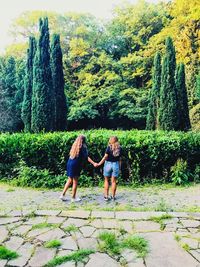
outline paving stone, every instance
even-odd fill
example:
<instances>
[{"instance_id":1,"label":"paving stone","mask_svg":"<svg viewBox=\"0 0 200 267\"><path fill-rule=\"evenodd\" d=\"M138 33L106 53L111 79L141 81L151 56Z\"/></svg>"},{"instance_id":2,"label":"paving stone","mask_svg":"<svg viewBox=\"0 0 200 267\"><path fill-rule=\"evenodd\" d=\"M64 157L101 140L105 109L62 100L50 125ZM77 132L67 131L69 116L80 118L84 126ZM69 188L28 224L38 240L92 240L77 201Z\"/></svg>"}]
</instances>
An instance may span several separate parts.
<instances>
[{"instance_id":1,"label":"paving stone","mask_svg":"<svg viewBox=\"0 0 200 267\"><path fill-rule=\"evenodd\" d=\"M57 266L59 267L75 267L75 265L76 267L75 262L71 261L70 262L66 262L60 265Z\"/></svg>"},{"instance_id":2,"label":"paving stone","mask_svg":"<svg viewBox=\"0 0 200 267\"><path fill-rule=\"evenodd\" d=\"M103 228L103 224L101 219L95 219L91 221L90 225L95 227L96 228Z\"/></svg>"},{"instance_id":3,"label":"paving stone","mask_svg":"<svg viewBox=\"0 0 200 267\"><path fill-rule=\"evenodd\" d=\"M187 228L190 233L198 233L199 229L195 228Z\"/></svg>"},{"instance_id":4,"label":"paving stone","mask_svg":"<svg viewBox=\"0 0 200 267\"><path fill-rule=\"evenodd\" d=\"M24 241L24 239L20 237L16 236L11 236L9 240L5 243L6 247L11 250L17 251L23 243Z\"/></svg>"},{"instance_id":5,"label":"paving stone","mask_svg":"<svg viewBox=\"0 0 200 267\"><path fill-rule=\"evenodd\" d=\"M62 224L65 220L65 218L63 217L51 216L47 218L47 223L54 224Z\"/></svg>"},{"instance_id":6,"label":"paving stone","mask_svg":"<svg viewBox=\"0 0 200 267\"><path fill-rule=\"evenodd\" d=\"M144 262L143 264L143 260L142 258L138 258L137 254L136 252L132 250L127 249L125 250L121 253L121 256L125 259L127 263L126 266L129 267L145 267Z\"/></svg>"},{"instance_id":7,"label":"paving stone","mask_svg":"<svg viewBox=\"0 0 200 267\"><path fill-rule=\"evenodd\" d=\"M0 260L0 267L2 267L6 266L7 262L7 260Z\"/></svg>"},{"instance_id":8,"label":"paving stone","mask_svg":"<svg viewBox=\"0 0 200 267\"><path fill-rule=\"evenodd\" d=\"M190 255L191 253L193 257L200 262L200 253L195 250L190 250ZM198 267L200 266L200 263L199 266Z\"/></svg>"},{"instance_id":9,"label":"paving stone","mask_svg":"<svg viewBox=\"0 0 200 267\"><path fill-rule=\"evenodd\" d=\"M4 225L12 223L17 222L21 220L21 217L2 217L4 218L0 218L0 225Z\"/></svg>"},{"instance_id":10,"label":"paving stone","mask_svg":"<svg viewBox=\"0 0 200 267\"><path fill-rule=\"evenodd\" d=\"M55 249L49 249L42 247L37 247L33 256L30 260L28 264L29 267L40 267L44 265L49 261L54 258L56 251Z\"/></svg>"},{"instance_id":11,"label":"paving stone","mask_svg":"<svg viewBox=\"0 0 200 267\"><path fill-rule=\"evenodd\" d=\"M31 231L32 226L30 225L20 225L20 226L16 228L11 232L15 235L18 235L22 236L26 234L30 229Z\"/></svg>"},{"instance_id":12,"label":"paving stone","mask_svg":"<svg viewBox=\"0 0 200 267\"><path fill-rule=\"evenodd\" d=\"M45 223L46 222L46 218L44 217L36 216L38 217L29 218L26 222L25 220L24 224L34 225L42 223Z\"/></svg>"},{"instance_id":13,"label":"paving stone","mask_svg":"<svg viewBox=\"0 0 200 267\"><path fill-rule=\"evenodd\" d=\"M93 234L96 229L97 228L95 228L91 226L84 226L80 228L80 230L82 233L84 237L89 237Z\"/></svg>"},{"instance_id":14,"label":"paving stone","mask_svg":"<svg viewBox=\"0 0 200 267\"><path fill-rule=\"evenodd\" d=\"M51 228L46 228L48 227L44 228L31 230L32 231L28 232L27 237L30 238L36 237L51 230Z\"/></svg>"},{"instance_id":15,"label":"paving stone","mask_svg":"<svg viewBox=\"0 0 200 267\"><path fill-rule=\"evenodd\" d=\"M188 233L188 230L183 228L178 228L176 231L176 233L184 234Z\"/></svg>"},{"instance_id":16,"label":"paving stone","mask_svg":"<svg viewBox=\"0 0 200 267\"><path fill-rule=\"evenodd\" d=\"M189 218L190 216L191 215L186 212L168 212L168 214L174 217L181 218Z\"/></svg>"},{"instance_id":17,"label":"paving stone","mask_svg":"<svg viewBox=\"0 0 200 267\"><path fill-rule=\"evenodd\" d=\"M90 211L78 210L71 210L67 211L63 211L58 215L61 216L67 217L78 218L86 218L90 217Z\"/></svg>"},{"instance_id":18,"label":"paving stone","mask_svg":"<svg viewBox=\"0 0 200 267\"><path fill-rule=\"evenodd\" d=\"M172 219L167 219L163 220L163 223L166 224L176 224L180 221L179 220L178 218L170 218Z\"/></svg>"},{"instance_id":19,"label":"paving stone","mask_svg":"<svg viewBox=\"0 0 200 267\"><path fill-rule=\"evenodd\" d=\"M17 222L11 223L7 225L6 226L9 231L12 231L19 226L22 225L23 222L21 221Z\"/></svg>"},{"instance_id":20,"label":"paving stone","mask_svg":"<svg viewBox=\"0 0 200 267\"><path fill-rule=\"evenodd\" d=\"M164 229L164 231L171 232L176 232L176 231L178 227L176 225L170 224L168 225L166 225Z\"/></svg>"},{"instance_id":21,"label":"paving stone","mask_svg":"<svg viewBox=\"0 0 200 267\"><path fill-rule=\"evenodd\" d=\"M106 254L100 253L97 252L97 253L90 255L90 259L88 263L84 266L87 267L95 267L93 266L98 267L118 267L120 266L119 263Z\"/></svg>"},{"instance_id":22,"label":"paving stone","mask_svg":"<svg viewBox=\"0 0 200 267\"><path fill-rule=\"evenodd\" d=\"M160 216L167 213L163 212L140 212L124 211L118 211L114 213L116 214L115 215L116 219L120 219L124 220L122 219L137 220L146 220L150 218L151 217Z\"/></svg>"},{"instance_id":23,"label":"paving stone","mask_svg":"<svg viewBox=\"0 0 200 267\"><path fill-rule=\"evenodd\" d=\"M53 229L49 231L38 236L37 235L37 239L43 241L47 241L55 239L59 239L65 236L66 235L61 229L57 228L55 229Z\"/></svg>"},{"instance_id":24,"label":"paving stone","mask_svg":"<svg viewBox=\"0 0 200 267\"><path fill-rule=\"evenodd\" d=\"M194 239L190 238L189 238L183 237L185 238L181 238L181 243L184 244L186 243L191 249L197 249L198 247L198 241Z\"/></svg>"},{"instance_id":25,"label":"paving stone","mask_svg":"<svg viewBox=\"0 0 200 267\"><path fill-rule=\"evenodd\" d=\"M96 239L91 237L92 238L82 238L78 239L78 245L80 249L96 249L98 244Z\"/></svg>"},{"instance_id":26,"label":"paving stone","mask_svg":"<svg viewBox=\"0 0 200 267\"><path fill-rule=\"evenodd\" d=\"M18 217L23 216L23 215L22 211L21 211L13 210L15 211L11 211L9 214L9 216L14 217Z\"/></svg>"},{"instance_id":27,"label":"paving stone","mask_svg":"<svg viewBox=\"0 0 200 267\"><path fill-rule=\"evenodd\" d=\"M181 220L181 222L185 228L195 228L200 226L200 221L194 220Z\"/></svg>"},{"instance_id":28,"label":"paving stone","mask_svg":"<svg viewBox=\"0 0 200 267\"><path fill-rule=\"evenodd\" d=\"M35 210L35 214L41 216L57 216L62 212L59 210L37 210L36 212Z\"/></svg>"},{"instance_id":29,"label":"paving stone","mask_svg":"<svg viewBox=\"0 0 200 267\"><path fill-rule=\"evenodd\" d=\"M134 222L134 231L140 232L155 231L160 231L160 224L155 222L149 221L140 221L138 222Z\"/></svg>"},{"instance_id":30,"label":"paving stone","mask_svg":"<svg viewBox=\"0 0 200 267\"><path fill-rule=\"evenodd\" d=\"M119 221L118 224L119 228L121 228L128 232L128 233L132 233L133 231L134 225L132 221Z\"/></svg>"},{"instance_id":31,"label":"paving stone","mask_svg":"<svg viewBox=\"0 0 200 267\"><path fill-rule=\"evenodd\" d=\"M64 256L68 255L74 252L71 250L60 250L58 251L56 256L60 257L61 255L61 257Z\"/></svg>"},{"instance_id":32,"label":"paving stone","mask_svg":"<svg viewBox=\"0 0 200 267\"><path fill-rule=\"evenodd\" d=\"M0 243L1 243L6 239L8 235L8 231L5 226L0 226Z\"/></svg>"},{"instance_id":33,"label":"paving stone","mask_svg":"<svg viewBox=\"0 0 200 267\"><path fill-rule=\"evenodd\" d=\"M88 221L83 219L78 219L70 218L62 224L62 228L65 228L71 225L73 225L77 227L80 227L85 225L89 222Z\"/></svg>"},{"instance_id":34,"label":"paving stone","mask_svg":"<svg viewBox=\"0 0 200 267\"><path fill-rule=\"evenodd\" d=\"M115 213L111 211L92 211L91 216L93 218L113 218L115 217Z\"/></svg>"},{"instance_id":35,"label":"paving stone","mask_svg":"<svg viewBox=\"0 0 200 267\"><path fill-rule=\"evenodd\" d=\"M25 266L25 265L28 261L30 258L31 257L34 246L33 245L29 243L25 243L25 244L21 246L17 252L20 256L17 258L13 260L9 261L9 265L14 266L21 267Z\"/></svg>"},{"instance_id":36,"label":"paving stone","mask_svg":"<svg viewBox=\"0 0 200 267\"><path fill-rule=\"evenodd\" d=\"M198 266L198 262L188 253L182 249L179 245L174 239L174 237L172 233L164 232L155 232L153 233L143 233L142 236L144 236L148 241L149 239L150 247L150 251L145 260L146 264L146 266L151 267L159 266L168 267L178 267L182 266L187 267L194 267Z\"/></svg>"},{"instance_id":37,"label":"paving stone","mask_svg":"<svg viewBox=\"0 0 200 267\"><path fill-rule=\"evenodd\" d=\"M62 249L71 250L77 250L78 248L76 243L74 239L70 236L68 237L66 237L59 240L63 243L62 244L60 248Z\"/></svg>"},{"instance_id":38,"label":"paving stone","mask_svg":"<svg viewBox=\"0 0 200 267\"><path fill-rule=\"evenodd\" d=\"M102 219L103 227L104 228L110 229L114 228L115 229L119 228L119 225L115 219Z\"/></svg>"}]
</instances>

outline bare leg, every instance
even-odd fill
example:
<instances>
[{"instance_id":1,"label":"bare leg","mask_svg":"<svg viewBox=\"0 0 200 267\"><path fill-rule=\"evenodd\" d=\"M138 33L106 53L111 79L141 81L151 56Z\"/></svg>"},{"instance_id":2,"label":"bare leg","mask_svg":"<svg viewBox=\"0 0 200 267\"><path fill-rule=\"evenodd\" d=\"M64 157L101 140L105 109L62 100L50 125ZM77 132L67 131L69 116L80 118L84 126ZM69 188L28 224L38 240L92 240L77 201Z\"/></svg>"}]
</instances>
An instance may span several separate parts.
<instances>
[{"instance_id":1,"label":"bare leg","mask_svg":"<svg viewBox=\"0 0 200 267\"><path fill-rule=\"evenodd\" d=\"M62 195L63 193L63 197L64 196L66 192L71 185L73 180L70 176L68 179L68 180L65 185L63 191Z\"/></svg>"},{"instance_id":2,"label":"bare leg","mask_svg":"<svg viewBox=\"0 0 200 267\"><path fill-rule=\"evenodd\" d=\"M72 191L72 198L75 198L76 196L77 187L78 183L78 178L73 178L73 182Z\"/></svg>"},{"instance_id":3,"label":"bare leg","mask_svg":"<svg viewBox=\"0 0 200 267\"><path fill-rule=\"evenodd\" d=\"M115 197L117 187L116 178L117 177L111 177L112 189L112 196Z\"/></svg>"},{"instance_id":4,"label":"bare leg","mask_svg":"<svg viewBox=\"0 0 200 267\"><path fill-rule=\"evenodd\" d=\"M109 196L109 177L103 177L105 178L104 183L104 196L107 197Z\"/></svg>"}]
</instances>

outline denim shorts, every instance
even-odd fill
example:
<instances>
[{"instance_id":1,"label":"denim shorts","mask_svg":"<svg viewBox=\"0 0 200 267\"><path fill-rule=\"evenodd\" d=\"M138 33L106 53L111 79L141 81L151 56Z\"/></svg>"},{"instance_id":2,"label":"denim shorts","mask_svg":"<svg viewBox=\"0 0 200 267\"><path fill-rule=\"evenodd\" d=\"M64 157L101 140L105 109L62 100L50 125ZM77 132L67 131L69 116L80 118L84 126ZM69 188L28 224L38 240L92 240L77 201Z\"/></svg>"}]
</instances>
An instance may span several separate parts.
<instances>
[{"instance_id":1,"label":"denim shorts","mask_svg":"<svg viewBox=\"0 0 200 267\"><path fill-rule=\"evenodd\" d=\"M119 162L117 161L118 162L105 161L104 167L103 170L103 175L107 177L118 177L119 175Z\"/></svg>"}]
</instances>

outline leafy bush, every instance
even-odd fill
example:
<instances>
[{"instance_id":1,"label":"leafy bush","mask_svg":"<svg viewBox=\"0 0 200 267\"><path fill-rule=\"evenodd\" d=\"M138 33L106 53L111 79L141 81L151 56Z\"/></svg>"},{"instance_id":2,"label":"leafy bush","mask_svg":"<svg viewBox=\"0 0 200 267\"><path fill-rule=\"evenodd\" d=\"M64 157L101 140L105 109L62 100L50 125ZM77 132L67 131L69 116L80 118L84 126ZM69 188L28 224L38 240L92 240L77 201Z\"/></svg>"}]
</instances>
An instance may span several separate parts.
<instances>
[{"instance_id":1,"label":"leafy bush","mask_svg":"<svg viewBox=\"0 0 200 267\"><path fill-rule=\"evenodd\" d=\"M182 185L187 183L189 179L189 173L187 167L187 162L182 159L178 159L176 163L171 169L171 178L173 182L177 185Z\"/></svg>"},{"instance_id":2,"label":"leafy bush","mask_svg":"<svg viewBox=\"0 0 200 267\"><path fill-rule=\"evenodd\" d=\"M171 168L177 161L180 158L187 162L188 170L194 170L195 166L199 164L200 154L200 133L196 132L190 132L186 133L180 132L146 131L140 131L136 130L126 131L96 130L89 130L81 133L86 134L89 155L93 160L99 162L105 152L109 137L113 135L117 135L123 148L121 182L126 183L139 183L150 182L156 179L167 182L171 179L170 172ZM52 187L63 186L66 179L65 170L69 152L72 144L75 139L80 132L75 131L73 132L61 132L32 134L28 133L4 134L0 134L0 177L13 180L20 185L30 185L36 187ZM80 178L79 184L87 186L92 185L102 180L102 167L95 169L90 163L85 163L84 169ZM188 177L192 180L192 176Z\"/></svg>"}]
</instances>

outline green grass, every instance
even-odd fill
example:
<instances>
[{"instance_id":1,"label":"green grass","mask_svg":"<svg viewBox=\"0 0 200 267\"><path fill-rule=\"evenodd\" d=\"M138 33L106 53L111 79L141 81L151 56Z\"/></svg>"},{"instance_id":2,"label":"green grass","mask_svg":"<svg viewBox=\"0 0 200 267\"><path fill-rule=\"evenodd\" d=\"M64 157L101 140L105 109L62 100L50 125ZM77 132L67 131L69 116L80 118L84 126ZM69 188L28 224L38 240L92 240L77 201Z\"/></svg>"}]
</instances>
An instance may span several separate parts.
<instances>
[{"instance_id":1,"label":"green grass","mask_svg":"<svg viewBox=\"0 0 200 267\"><path fill-rule=\"evenodd\" d=\"M72 224L68 226L64 229L66 232L77 232L78 230L78 229L75 225Z\"/></svg>"},{"instance_id":2,"label":"green grass","mask_svg":"<svg viewBox=\"0 0 200 267\"><path fill-rule=\"evenodd\" d=\"M188 244L184 243L183 245L182 243L182 247L185 251L189 251L190 249L190 248Z\"/></svg>"},{"instance_id":3,"label":"green grass","mask_svg":"<svg viewBox=\"0 0 200 267\"><path fill-rule=\"evenodd\" d=\"M16 258L19 257L18 253L14 251L12 251L8 249L4 246L0 246L0 259L11 260Z\"/></svg>"},{"instance_id":4,"label":"green grass","mask_svg":"<svg viewBox=\"0 0 200 267\"><path fill-rule=\"evenodd\" d=\"M148 220L153 221L158 223L162 223L163 221L163 220L167 219L171 219L174 217L169 214L164 214L160 216L153 216L148 219Z\"/></svg>"},{"instance_id":5,"label":"green grass","mask_svg":"<svg viewBox=\"0 0 200 267\"><path fill-rule=\"evenodd\" d=\"M178 243L181 239L180 235L176 234L174 234L174 238Z\"/></svg>"},{"instance_id":6,"label":"green grass","mask_svg":"<svg viewBox=\"0 0 200 267\"><path fill-rule=\"evenodd\" d=\"M99 247L100 251L109 253L109 254L113 255L120 254L120 243L119 243L115 234L115 233L104 231L105 232L101 232L98 237L101 242L100 241Z\"/></svg>"},{"instance_id":7,"label":"green grass","mask_svg":"<svg viewBox=\"0 0 200 267\"><path fill-rule=\"evenodd\" d=\"M14 192L16 190L12 188L9 188L5 191L8 192Z\"/></svg>"},{"instance_id":8,"label":"green grass","mask_svg":"<svg viewBox=\"0 0 200 267\"><path fill-rule=\"evenodd\" d=\"M78 262L82 262L86 257L95 252L94 250L86 249L82 249L67 255L66 256L56 257L48 262L48 263L43 266L44 267L54 267L61 264L66 262L73 261L77 263Z\"/></svg>"},{"instance_id":9,"label":"green grass","mask_svg":"<svg viewBox=\"0 0 200 267\"><path fill-rule=\"evenodd\" d=\"M36 224L32 226L32 230L36 229L51 228L55 228L59 227L59 224L52 224L44 222L45 223L42 223Z\"/></svg>"},{"instance_id":10,"label":"green grass","mask_svg":"<svg viewBox=\"0 0 200 267\"><path fill-rule=\"evenodd\" d=\"M61 246L62 244L63 243L59 240L51 240L49 241L48 241L43 245L47 248L57 248Z\"/></svg>"},{"instance_id":11,"label":"green grass","mask_svg":"<svg viewBox=\"0 0 200 267\"><path fill-rule=\"evenodd\" d=\"M138 255L138 257L140 257L144 258L147 254L149 251L149 245L147 240L142 237L136 235L134 236L130 236L123 240L121 246L124 248L132 249L136 251Z\"/></svg>"},{"instance_id":12,"label":"green grass","mask_svg":"<svg viewBox=\"0 0 200 267\"><path fill-rule=\"evenodd\" d=\"M138 255L138 257L140 257L144 258L147 254L149 250L149 245L147 240L142 237L135 235L131 235L122 240L118 239L115 233L105 231L101 233L100 233L98 237L101 242L100 241L99 247L100 251L105 252L112 255L119 255L123 249L131 249L136 251Z\"/></svg>"}]
</instances>

